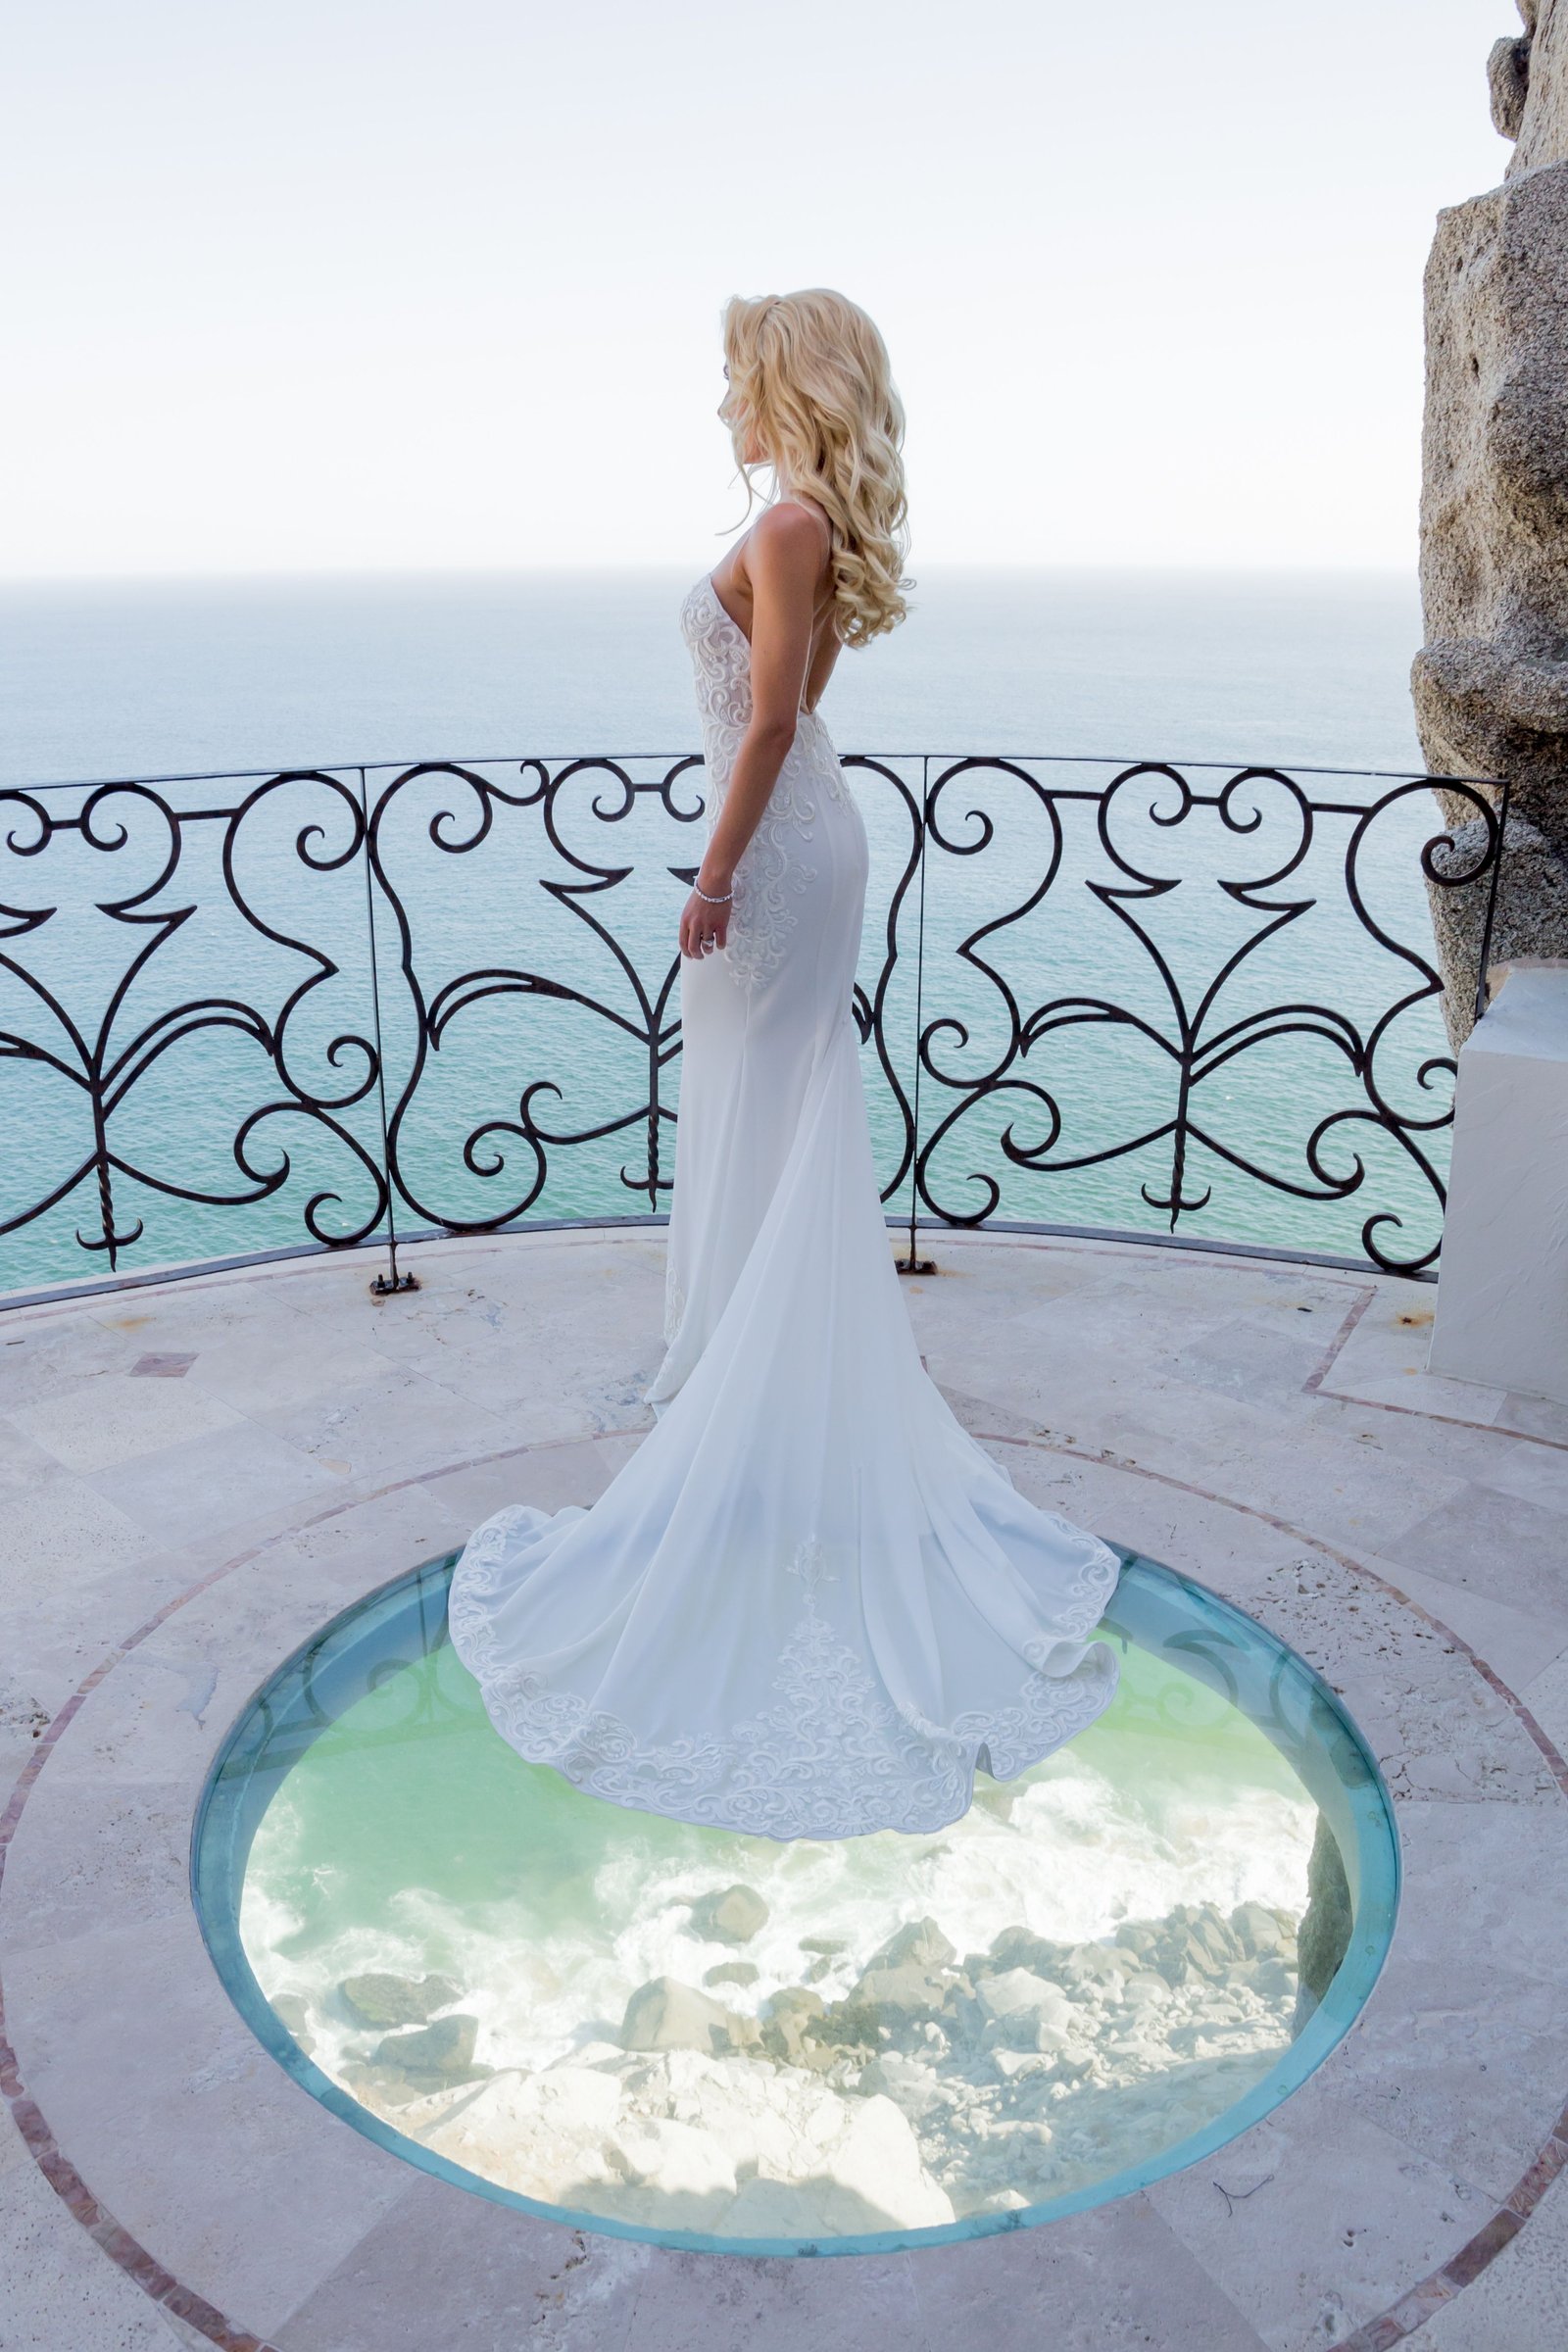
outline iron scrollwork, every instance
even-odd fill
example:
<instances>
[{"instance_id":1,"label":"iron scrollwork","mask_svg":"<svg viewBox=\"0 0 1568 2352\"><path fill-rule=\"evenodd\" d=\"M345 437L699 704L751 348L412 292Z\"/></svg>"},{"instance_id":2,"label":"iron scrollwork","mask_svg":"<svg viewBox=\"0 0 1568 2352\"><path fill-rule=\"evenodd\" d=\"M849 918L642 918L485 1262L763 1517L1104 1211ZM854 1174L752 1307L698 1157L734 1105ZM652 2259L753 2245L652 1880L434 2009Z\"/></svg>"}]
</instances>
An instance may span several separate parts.
<instances>
[{"instance_id":1,"label":"iron scrollwork","mask_svg":"<svg viewBox=\"0 0 1568 2352\"><path fill-rule=\"evenodd\" d=\"M122 1254L146 1234L145 1215L122 1220L115 1196L122 1186L201 1207L231 1210L273 1200L295 1173L289 1125L326 1142L337 1170L305 1198L298 1212L311 1241L329 1247L363 1242L383 1221L388 1196L382 1157L347 1118L376 1083L375 1043L350 1019L338 1027L329 1008L347 968L322 941L305 937L301 886L319 876L353 875L364 850L364 826L357 801L339 776L312 769L266 777L229 809L177 808L162 790L141 782L98 784L73 807L41 792L0 792L0 843L6 855L0 886L0 1064L56 1078L55 1114L42 1122L13 1088L7 1116L15 1139L30 1127L31 1156L51 1149L56 1162L41 1195L0 1211L0 1235L21 1230L79 1195L97 1230L74 1226L75 1244L117 1271ZM223 1036L256 1050L247 1059L267 1076L216 1157L233 1178L201 1180L199 1161L213 1159L227 1107L213 1078L211 1048ZM133 1107L161 1082L203 1139L203 1153L180 1152L174 1173L159 1164L171 1136L161 1119L128 1136ZM285 858L263 860L271 880L265 905L245 871L247 840L283 802L313 798L320 808L297 807ZM249 1001L232 985L234 936L274 950L266 1002ZM181 950L207 927L212 950L194 973ZM341 1188L345 1177L363 1179L364 1203L352 1209ZM115 862L99 876L89 871L86 854ZM172 1002L159 1002L153 978L171 981ZM213 889L214 848L221 891Z\"/></svg>"},{"instance_id":2,"label":"iron scrollwork","mask_svg":"<svg viewBox=\"0 0 1568 2352\"><path fill-rule=\"evenodd\" d=\"M1161 1178L1139 1182L1140 1200L1177 1226L1211 1204L1218 1170L1304 1203L1338 1204L1362 1191L1372 1174L1352 1136L1370 1130L1403 1165L1400 1206L1370 1206L1357 1237L1368 1260L1385 1272L1421 1272L1437 1258L1445 1186L1428 1139L1451 1123L1451 1093L1429 1099L1456 1070L1448 1053L1419 1051L1412 1083L1426 1101L1411 1108L1396 1100L1395 1042L1441 1000L1443 981L1430 958L1376 917L1366 870L1382 825L1431 779L1406 779L1366 803L1312 798L1298 778L1275 767L1243 767L1206 792L1169 762L1131 763L1098 789L1059 779L1042 763L965 758L942 768L927 793L927 858L939 867L983 856L997 842L997 817L960 788L1006 777L1036 812L1044 837L1004 905L958 938L950 955L985 985L960 1011L938 1011L920 1030L918 1071L940 1102L922 1139L915 1176L920 1204L940 1223L977 1227L1007 1211L1004 1172L974 1161L984 1152L1024 1175L1059 1178L1164 1151ZM1126 953L1100 964L1111 986L1068 989L1026 1004L997 956L997 943L1058 896L1075 891L1113 916ZM1133 1116L1106 1139L1075 1137L1053 1067L1066 1033L1091 1028L1140 1044L1144 1075ZM1247 1057L1273 1054L1271 1145L1298 1151L1294 1168L1263 1158L1258 1141L1223 1132L1220 1083ZM1434 861L1446 834L1420 848L1419 869L1443 888L1494 883L1503 815L1475 785L1445 787L1484 818L1484 846L1466 868ZM1208 889L1237 910L1239 939L1209 913L1188 932L1185 973L1154 918L1174 893ZM1258 985L1294 925L1321 935L1285 978L1325 971L1353 1001L1347 1004ZM1090 817L1102 870L1067 875L1067 818ZM1211 837L1186 861L1154 853L1203 811ZM1341 954L1337 969L1325 970L1325 880L1332 879ZM1431 1238L1399 1250L1397 1239L1421 1202L1433 1209ZM969 1067L962 1059L984 1011L1001 1041ZM1348 1100L1326 1100L1325 1059L1342 1071ZM947 993L928 948L923 989L941 1004ZM980 1148L965 1166L959 1147L972 1129ZM1128 836L1141 823L1149 839L1138 856ZM1288 1049L1298 1040L1320 1049L1310 1060ZM1134 974L1152 984L1138 1000Z\"/></svg>"},{"instance_id":3,"label":"iron scrollwork","mask_svg":"<svg viewBox=\"0 0 1568 2352\"><path fill-rule=\"evenodd\" d=\"M95 1263L109 1272L259 1249L351 1246L403 1227L474 1234L528 1220L663 1213L670 1189L680 1033L675 925L705 808L700 759L686 755L411 764L0 792L0 1116L13 1142L0 1236L37 1245L0 1276L11 1291ZM1337 800L1283 767L854 756L846 763L869 820L873 882L855 1002L884 1193L916 1222L1117 1224L1111 1192L1177 1230L1310 1248L1313 1218L1352 1217L1364 1258L1388 1271L1421 1271L1437 1254L1453 1065L1432 1027L1442 987L1409 880L1494 893L1506 796L1445 778L1445 796L1484 819L1469 864L1434 855L1449 837L1390 849L1432 778L1409 776Z\"/></svg>"},{"instance_id":4,"label":"iron scrollwork","mask_svg":"<svg viewBox=\"0 0 1568 2352\"><path fill-rule=\"evenodd\" d=\"M663 959L651 971L600 911L598 902L633 879L637 864L592 858L571 846L564 829L573 796L584 795L595 827L622 825L651 797L671 826L690 827L705 813L701 795L683 798L680 787L702 763L691 755L652 778L635 778L628 765L610 759L570 760L552 770L540 760L522 760L504 780L482 770L426 762L397 774L378 792L368 821L368 851L378 903L391 911L413 1036L387 1127L388 1162L400 1196L425 1220L452 1231L484 1232L527 1214L545 1190L552 1152L563 1152L635 1128L641 1138L641 1163L622 1163L618 1182L655 1211L671 1187L662 1149L663 1130L676 1115L665 1098L664 1074L679 1051L679 1023L671 1008L679 962L665 940ZM488 1188L508 1175L508 1144L522 1146L525 1173L501 1200L487 1200L465 1211L439 1200L428 1172L407 1145L407 1126L434 1055L453 1049L475 1005L511 997L572 1006L635 1046L640 1077L638 1099L603 1119L547 1124L549 1102L565 1105L565 1073L529 1078L512 1110L489 1110L454 1143L464 1170ZM547 850L559 870L539 875L535 886L581 929L580 939L531 940L527 922L518 925L518 945L556 946L555 968L542 956L497 956L453 972L426 994L421 968L437 952L417 931L446 917L444 893L420 892L395 870L389 847L403 803L420 783L460 787L471 804L467 824L446 805L427 814L421 832L436 853L455 863L482 853L501 810L536 813ZM666 869L689 888L694 862ZM598 969L599 989L584 975Z\"/></svg>"}]
</instances>

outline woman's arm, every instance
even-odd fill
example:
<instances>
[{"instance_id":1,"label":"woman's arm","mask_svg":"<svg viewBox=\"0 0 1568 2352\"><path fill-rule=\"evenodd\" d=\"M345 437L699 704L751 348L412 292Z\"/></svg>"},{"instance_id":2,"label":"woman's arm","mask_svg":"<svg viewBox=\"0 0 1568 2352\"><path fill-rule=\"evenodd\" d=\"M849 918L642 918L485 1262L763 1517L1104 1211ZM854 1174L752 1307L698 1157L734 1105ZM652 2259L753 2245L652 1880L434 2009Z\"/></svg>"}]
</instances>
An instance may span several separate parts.
<instances>
[{"instance_id":1,"label":"woman's arm","mask_svg":"<svg viewBox=\"0 0 1568 2352\"><path fill-rule=\"evenodd\" d=\"M825 559L821 527L804 508L785 503L762 514L747 542L748 570L753 593L751 647L752 717L740 748L726 797L698 874L698 889L712 900L732 893L735 869L760 819L796 732L810 655L814 611ZM681 917L680 946L684 956L700 955L705 940L721 949L727 937L730 905L709 906L694 891Z\"/></svg>"}]
</instances>

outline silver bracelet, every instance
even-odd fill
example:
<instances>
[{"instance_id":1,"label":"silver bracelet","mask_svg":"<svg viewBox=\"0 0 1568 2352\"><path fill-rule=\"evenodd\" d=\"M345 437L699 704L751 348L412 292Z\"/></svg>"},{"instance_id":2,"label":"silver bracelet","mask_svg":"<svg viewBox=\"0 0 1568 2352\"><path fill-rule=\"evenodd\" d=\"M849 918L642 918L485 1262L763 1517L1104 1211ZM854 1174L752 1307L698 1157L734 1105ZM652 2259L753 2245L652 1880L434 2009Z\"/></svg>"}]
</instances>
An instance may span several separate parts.
<instances>
[{"instance_id":1,"label":"silver bracelet","mask_svg":"<svg viewBox=\"0 0 1568 2352\"><path fill-rule=\"evenodd\" d=\"M728 905L733 899L733 889L720 897L712 897L703 892L698 884L694 882L693 889L696 896L705 904L712 906Z\"/></svg>"}]
</instances>

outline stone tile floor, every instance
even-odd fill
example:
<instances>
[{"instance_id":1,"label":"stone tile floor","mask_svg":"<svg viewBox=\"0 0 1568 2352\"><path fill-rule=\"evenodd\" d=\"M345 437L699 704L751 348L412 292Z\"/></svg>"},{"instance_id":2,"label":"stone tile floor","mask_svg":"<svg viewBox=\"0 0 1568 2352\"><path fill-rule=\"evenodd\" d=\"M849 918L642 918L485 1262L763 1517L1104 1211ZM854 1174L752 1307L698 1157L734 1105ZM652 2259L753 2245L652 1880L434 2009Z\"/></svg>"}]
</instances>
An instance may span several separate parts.
<instances>
[{"instance_id":1,"label":"stone tile floor","mask_svg":"<svg viewBox=\"0 0 1568 2352\"><path fill-rule=\"evenodd\" d=\"M661 2352L942 2348L1346 2352L1557 2352L1568 2289L1568 2032L1561 1923L1568 1883L1568 1410L1424 1374L1433 1290L1328 1270L1126 1246L954 1235L906 1296L934 1376L1024 1490L1214 1587L1268 1622L1341 1686L1384 1764L1399 1812L1407 1886L1394 1952L1362 2022L1298 2095L1214 2161L1075 2220L964 2246L808 2264L683 2255L537 2223L409 2170L318 2110L256 2047L211 1974L184 1888L190 1819L211 1755L250 1691L299 1640L361 1593L454 1544L502 1500L591 1500L637 1440L658 1347L663 1254L657 1237L626 1231L431 1245L415 1254L419 1292L373 1301L363 1258L309 1259L0 1316L0 1793L17 1783L1 1832L0 2347L6 2352L141 2352L167 2342L295 2352Z\"/></svg>"}]
</instances>

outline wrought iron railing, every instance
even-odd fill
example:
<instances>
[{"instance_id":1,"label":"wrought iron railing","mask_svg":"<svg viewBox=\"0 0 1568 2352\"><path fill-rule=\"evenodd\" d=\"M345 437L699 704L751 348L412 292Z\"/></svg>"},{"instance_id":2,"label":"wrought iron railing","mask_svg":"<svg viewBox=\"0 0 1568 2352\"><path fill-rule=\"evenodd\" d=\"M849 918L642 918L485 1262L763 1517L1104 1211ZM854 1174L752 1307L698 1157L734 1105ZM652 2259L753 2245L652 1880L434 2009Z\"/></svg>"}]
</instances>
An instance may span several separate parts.
<instances>
[{"instance_id":1,"label":"wrought iron railing","mask_svg":"<svg viewBox=\"0 0 1568 2352\"><path fill-rule=\"evenodd\" d=\"M384 1241L394 1281L400 1238L666 1210L680 1053L677 914L699 857L704 775L696 756L434 761L0 791L0 1291L30 1296L80 1275L137 1280L145 1269ZM924 1226L1006 1225L1127 1232L1423 1272L1439 1251L1451 1074L1423 886L1477 893L1478 929L1491 926L1507 795L1474 780L1150 761L889 755L846 760L871 841L872 876L855 1006L889 1221ZM1432 785L1484 820L1479 854L1437 859Z\"/></svg>"}]
</instances>

